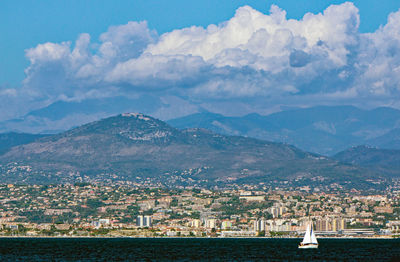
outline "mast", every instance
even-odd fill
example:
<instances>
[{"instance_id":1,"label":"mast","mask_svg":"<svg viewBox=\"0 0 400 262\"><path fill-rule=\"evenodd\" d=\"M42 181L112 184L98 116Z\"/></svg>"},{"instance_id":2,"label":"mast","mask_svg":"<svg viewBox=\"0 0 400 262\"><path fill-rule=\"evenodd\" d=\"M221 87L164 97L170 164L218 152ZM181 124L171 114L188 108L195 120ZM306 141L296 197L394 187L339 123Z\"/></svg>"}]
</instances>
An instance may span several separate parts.
<instances>
[{"instance_id":1,"label":"mast","mask_svg":"<svg viewBox=\"0 0 400 262\"><path fill-rule=\"evenodd\" d=\"M313 244L318 244L318 242L316 238L315 233L313 229L313 225L311 223L311 233L310 240L312 241L309 241Z\"/></svg>"}]
</instances>

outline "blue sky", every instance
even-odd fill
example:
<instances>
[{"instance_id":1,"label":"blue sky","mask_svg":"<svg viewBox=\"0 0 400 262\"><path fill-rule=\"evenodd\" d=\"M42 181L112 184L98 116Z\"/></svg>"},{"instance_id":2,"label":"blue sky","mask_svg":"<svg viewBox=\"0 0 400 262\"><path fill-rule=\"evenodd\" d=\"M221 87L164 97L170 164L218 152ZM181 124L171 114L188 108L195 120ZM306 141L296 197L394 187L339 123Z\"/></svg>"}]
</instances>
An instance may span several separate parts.
<instances>
[{"instance_id":1,"label":"blue sky","mask_svg":"<svg viewBox=\"0 0 400 262\"><path fill-rule=\"evenodd\" d=\"M6 84L17 87L24 78L24 69L29 63L25 57L24 50L45 42L59 42L74 39L81 33L90 33L94 39L112 25L124 24L130 21L148 21L150 27L161 33L193 25L206 26L213 23L217 24L232 17L238 7L245 5L249 5L256 9L265 13L269 10L270 4L275 4L286 10L289 18L299 19L307 12L319 13L332 4L339 4L346 1L340 0L335 1L327 0L258 0L249 1L237 0L203 0L199 1L177 0L166 1L162 0L120 0L116 1L104 0L88 0L84 1L78 0L26 0L22 1L8 0L1 0L0 5L0 31L3 39L0 44L0 84ZM396 11L400 8L400 0L359 0L353 1L360 11L361 20L360 27L360 32L372 32L386 22L388 13Z\"/></svg>"},{"instance_id":2,"label":"blue sky","mask_svg":"<svg viewBox=\"0 0 400 262\"><path fill-rule=\"evenodd\" d=\"M69 0L47 1L33 0L17 1L1 0L0 5L0 106L0 121L21 117L31 112L61 101L63 106L57 109L57 119L38 119L30 114L30 121L52 127L63 129L115 113L107 110L116 104L135 105L119 109L139 111L165 120L203 111L232 115L242 115L250 113L268 114L286 107L308 107L318 105L352 105L364 108L389 107L400 108L400 1L386 0L327 1L323 0L279 0L247 1L237 0L167 1L153 0L139 1ZM79 102L81 108L92 108L88 111L72 109ZM12 127L6 130L31 131Z\"/></svg>"}]
</instances>

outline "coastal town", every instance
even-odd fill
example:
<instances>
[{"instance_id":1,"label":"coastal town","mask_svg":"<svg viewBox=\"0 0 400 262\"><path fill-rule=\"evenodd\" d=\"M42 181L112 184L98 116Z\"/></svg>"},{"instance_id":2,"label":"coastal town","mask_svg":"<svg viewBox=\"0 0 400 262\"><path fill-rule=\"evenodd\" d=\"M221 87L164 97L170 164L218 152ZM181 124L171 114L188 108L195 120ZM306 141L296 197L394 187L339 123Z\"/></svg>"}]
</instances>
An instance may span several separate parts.
<instances>
[{"instance_id":1,"label":"coastal town","mask_svg":"<svg viewBox=\"0 0 400 262\"><path fill-rule=\"evenodd\" d=\"M155 187L139 187L131 185L111 185L84 183L66 185L26 185L8 184L0 185L0 236L9 236L104 237L300 237L312 220L317 236L324 237L400 237L400 198L398 186L394 185L379 193L367 194L357 191L324 193L318 190L306 188L296 188L292 190L272 189L264 190L245 185L240 188L218 189L184 188L174 189Z\"/></svg>"}]
</instances>

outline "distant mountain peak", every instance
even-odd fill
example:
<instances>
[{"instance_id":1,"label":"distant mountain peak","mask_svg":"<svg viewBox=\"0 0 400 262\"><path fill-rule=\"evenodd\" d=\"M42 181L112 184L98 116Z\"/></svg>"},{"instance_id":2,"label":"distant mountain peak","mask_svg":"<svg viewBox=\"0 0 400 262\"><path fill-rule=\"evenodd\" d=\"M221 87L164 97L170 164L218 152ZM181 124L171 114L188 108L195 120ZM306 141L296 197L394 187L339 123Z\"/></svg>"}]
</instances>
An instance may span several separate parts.
<instances>
[{"instance_id":1,"label":"distant mountain peak","mask_svg":"<svg viewBox=\"0 0 400 262\"><path fill-rule=\"evenodd\" d=\"M198 132L202 133L213 134L215 133L210 130L203 128L186 128L188 129L184 129L183 132L190 133L200 133Z\"/></svg>"},{"instance_id":2,"label":"distant mountain peak","mask_svg":"<svg viewBox=\"0 0 400 262\"><path fill-rule=\"evenodd\" d=\"M381 150L378 147L369 145L356 145L351 147L346 150L342 151L343 152L347 151L351 152L358 151L360 152L364 150ZM341 153L340 151L338 154Z\"/></svg>"},{"instance_id":3,"label":"distant mountain peak","mask_svg":"<svg viewBox=\"0 0 400 262\"><path fill-rule=\"evenodd\" d=\"M120 115L123 117L134 117L138 119L146 121L150 121L152 118L141 113L131 112L127 113L124 113Z\"/></svg>"}]
</instances>

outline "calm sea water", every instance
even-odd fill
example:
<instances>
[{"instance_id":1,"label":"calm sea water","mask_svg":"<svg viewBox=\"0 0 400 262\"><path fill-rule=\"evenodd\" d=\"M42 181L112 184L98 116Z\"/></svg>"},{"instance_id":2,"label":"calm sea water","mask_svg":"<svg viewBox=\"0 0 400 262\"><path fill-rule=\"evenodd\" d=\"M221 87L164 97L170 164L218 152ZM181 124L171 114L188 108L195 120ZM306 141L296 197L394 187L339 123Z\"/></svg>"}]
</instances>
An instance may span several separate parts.
<instances>
[{"instance_id":1,"label":"calm sea water","mask_svg":"<svg viewBox=\"0 0 400 262\"><path fill-rule=\"evenodd\" d=\"M0 243L0 261L400 261L400 240L331 239L319 239L320 247L315 250L299 250L297 246L301 239L218 239L171 238L159 239L128 239L124 238L114 239L52 238L1 238Z\"/></svg>"}]
</instances>

